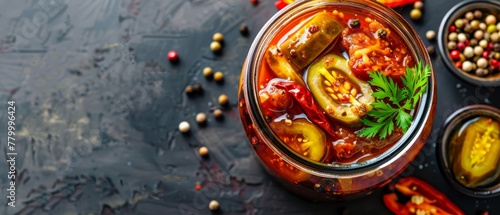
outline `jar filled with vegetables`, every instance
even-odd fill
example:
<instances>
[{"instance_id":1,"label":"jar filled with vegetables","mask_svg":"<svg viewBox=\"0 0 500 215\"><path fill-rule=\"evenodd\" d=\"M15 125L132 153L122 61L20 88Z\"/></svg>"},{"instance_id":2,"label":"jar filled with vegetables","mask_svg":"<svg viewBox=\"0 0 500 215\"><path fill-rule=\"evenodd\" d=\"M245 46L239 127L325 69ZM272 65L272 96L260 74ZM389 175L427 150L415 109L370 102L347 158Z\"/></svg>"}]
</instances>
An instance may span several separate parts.
<instances>
[{"instance_id":1,"label":"jar filled with vegetables","mask_svg":"<svg viewBox=\"0 0 500 215\"><path fill-rule=\"evenodd\" d=\"M242 122L250 143L259 159L268 172L290 189L304 196L320 200L343 199L364 195L386 184L400 173L416 156L428 137L434 117L436 102L435 78L426 48L416 32L398 13L380 3L369 1L312 0L296 2L277 13L261 30L253 42L242 70L239 92L239 109Z\"/></svg>"}]
</instances>

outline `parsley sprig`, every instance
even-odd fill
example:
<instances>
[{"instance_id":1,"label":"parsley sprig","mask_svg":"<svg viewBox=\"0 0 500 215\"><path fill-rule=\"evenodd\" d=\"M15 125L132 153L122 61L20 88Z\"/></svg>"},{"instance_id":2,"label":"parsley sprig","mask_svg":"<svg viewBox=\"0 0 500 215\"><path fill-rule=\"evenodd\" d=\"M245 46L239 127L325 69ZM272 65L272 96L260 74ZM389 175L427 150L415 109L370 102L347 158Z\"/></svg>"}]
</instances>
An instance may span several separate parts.
<instances>
[{"instance_id":1,"label":"parsley sprig","mask_svg":"<svg viewBox=\"0 0 500 215\"><path fill-rule=\"evenodd\" d=\"M415 108L420 98L427 88L427 81L430 74L430 65L423 66L420 61L414 68L407 67L404 75L401 79L404 86L401 89L394 81L394 80L379 72L372 72L369 74L371 79L369 83L378 89L371 95L377 100L372 105L373 109L366 114L376 120L374 121L363 117L361 120L366 127L360 131L358 135L368 138L373 138L378 134L382 140L394 132L396 126L402 129L403 134L407 131L410 126L413 119L409 112Z\"/></svg>"}]
</instances>

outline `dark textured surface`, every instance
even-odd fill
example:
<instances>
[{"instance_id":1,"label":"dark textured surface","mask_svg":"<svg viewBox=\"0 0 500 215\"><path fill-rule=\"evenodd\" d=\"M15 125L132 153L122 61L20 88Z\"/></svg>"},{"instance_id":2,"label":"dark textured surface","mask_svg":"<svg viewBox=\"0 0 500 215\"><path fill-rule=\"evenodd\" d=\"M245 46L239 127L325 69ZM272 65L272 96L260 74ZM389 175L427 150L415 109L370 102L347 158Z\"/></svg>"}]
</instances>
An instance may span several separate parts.
<instances>
[{"instance_id":1,"label":"dark textured surface","mask_svg":"<svg viewBox=\"0 0 500 215\"><path fill-rule=\"evenodd\" d=\"M16 100L16 166L18 170L15 208L5 206L7 202L5 195L8 184L6 162L0 162L0 214L212 214L208 209L208 201L215 198L222 204L219 214L389 214L381 200L382 190L364 198L353 201L326 203L314 203L289 193L266 174L251 152L241 126L236 106L238 81L242 64L252 40L262 25L277 11L270 0L254 5L248 0L133 0L39 1L0 1L0 98L3 111L0 115L0 139L2 156L6 153L7 100ZM456 192L444 180L436 165L434 150L437 133L444 119L455 110L465 105L479 103L500 107L499 89L474 87L456 78L445 67L438 54L432 56L438 83L438 108L432 133L424 149L403 175L413 175L422 178L445 193L469 215L481 210L489 210L491 214L500 214L499 197L490 199L473 199ZM423 37L428 29L437 30L443 16L458 0L425 1L424 17L420 22L410 22ZM224 109L224 120L216 120L209 114L217 105L217 97L222 93L228 94L231 106ZM206 65L224 72L226 82L218 84L203 77L202 70ZM223 32L225 39L222 53L214 56L209 47L214 32ZM186 84L201 83L204 90L202 95L187 97L183 92ZM190 121L192 130L190 135L181 135L177 128L179 121ZM196 126L195 115L200 111L208 114L208 124L204 127ZM177 50L181 59L177 64L170 64L165 57L168 50ZM203 159L196 153L199 146L210 147L209 159ZM250 32L248 37L240 36L239 26L244 23L248 25ZM411 6L395 9L407 18ZM198 181L203 188L197 192L194 188ZM438 44L424 39L425 44Z\"/></svg>"}]
</instances>

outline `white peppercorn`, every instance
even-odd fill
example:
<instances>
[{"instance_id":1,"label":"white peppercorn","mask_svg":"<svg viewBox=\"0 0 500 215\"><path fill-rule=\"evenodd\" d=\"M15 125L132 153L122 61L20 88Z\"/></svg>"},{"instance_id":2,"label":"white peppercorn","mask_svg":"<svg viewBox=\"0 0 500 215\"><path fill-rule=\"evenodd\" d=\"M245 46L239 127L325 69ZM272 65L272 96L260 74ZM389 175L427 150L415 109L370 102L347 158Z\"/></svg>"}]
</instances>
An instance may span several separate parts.
<instances>
[{"instance_id":1,"label":"white peppercorn","mask_svg":"<svg viewBox=\"0 0 500 215\"><path fill-rule=\"evenodd\" d=\"M203 146L204 147L200 147L198 152L199 152L200 155L204 157L207 156L209 151L207 147Z\"/></svg>"},{"instance_id":2,"label":"white peppercorn","mask_svg":"<svg viewBox=\"0 0 500 215\"><path fill-rule=\"evenodd\" d=\"M472 20L470 23L472 29L475 30L479 29L479 24L481 23L477 20Z\"/></svg>"},{"instance_id":3,"label":"white peppercorn","mask_svg":"<svg viewBox=\"0 0 500 215\"><path fill-rule=\"evenodd\" d=\"M486 68L488 65L488 61L484 58L479 58L477 61L477 66L480 68Z\"/></svg>"},{"instance_id":4,"label":"white peppercorn","mask_svg":"<svg viewBox=\"0 0 500 215\"><path fill-rule=\"evenodd\" d=\"M481 11L479 10L475 10L474 13L474 17L477 19L481 19L482 17L483 16Z\"/></svg>"},{"instance_id":5,"label":"white peppercorn","mask_svg":"<svg viewBox=\"0 0 500 215\"><path fill-rule=\"evenodd\" d=\"M203 70L203 75L206 77L211 77L213 75L213 71L211 67L205 67Z\"/></svg>"},{"instance_id":6,"label":"white peppercorn","mask_svg":"<svg viewBox=\"0 0 500 215\"><path fill-rule=\"evenodd\" d=\"M488 44L488 41L486 39L482 39L484 40L479 41L479 47L480 45L483 49L487 48Z\"/></svg>"},{"instance_id":7,"label":"white peppercorn","mask_svg":"<svg viewBox=\"0 0 500 215\"><path fill-rule=\"evenodd\" d=\"M454 23L457 28L462 28L464 24L462 19L456 19Z\"/></svg>"},{"instance_id":8,"label":"white peppercorn","mask_svg":"<svg viewBox=\"0 0 500 215\"><path fill-rule=\"evenodd\" d=\"M448 35L448 39L451 41L457 41L458 34L455 32L453 32Z\"/></svg>"},{"instance_id":9,"label":"white peppercorn","mask_svg":"<svg viewBox=\"0 0 500 215\"><path fill-rule=\"evenodd\" d=\"M433 40L435 37L436 36L435 31L431 30L430 30L426 32L426 38L429 40Z\"/></svg>"},{"instance_id":10,"label":"white peppercorn","mask_svg":"<svg viewBox=\"0 0 500 215\"><path fill-rule=\"evenodd\" d=\"M465 18L469 20L473 20L474 19L474 15L473 12L469 12L471 11L467 12L465 15Z\"/></svg>"},{"instance_id":11,"label":"white peppercorn","mask_svg":"<svg viewBox=\"0 0 500 215\"><path fill-rule=\"evenodd\" d=\"M490 37L491 41L495 43L499 41L500 37L499 33L495 32L491 34Z\"/></svg>"},{"instance_id":12,"label":"white peppercorn","mask_svg":"<svg viewBox=\"0 0 500 215\"><path fill-rule=\"evenodd\" d=\"M189 132L190 128L190 124L186 121L182 121L179 125L178 127L180 131L180 132L185 133Z\"/></svg>"},{"instance_id":13,"label":"white peppercorn","mask_svg":"<svg viewBox=\"0 0 500 215\"><path fill-rule=\"evenodd\" d=\"M484 39L483 38L483 33L484 35L483 31L479 30L476 30L474 33L474 38L478 40Z\"/></svg>"},{"instance_id":14,"label":"white peppercorn","mask_svg":"<svg viewBox=\"0 0 500 215\"><path fill-rule=\"evenodd\" d=\"M495 16L491 14L490 13L487 17L486 15L485 22L488 25L492 25L497 24L497 22L496 24L497 20Z\"/></svg>"},{"instance_id":15,"label":"white peppercorn","mask_svg":"<svg viewBox=\"0 0 500 215\"><path fill-rule=\"evenodd\" d=\"M219 206L220 206L219 202L215 200L212 200L210 201L208 206L210 210L214 211L218 210Z\"/></svg>"},{"instance_id":16,"label":"white peppercorn","mask_svg":"<svg viewBox=\"0 0 500 215\"><path fill-rule=\"evenodd\" d=\"M488 75L489 71L486 69L482 68L478 68L477 70L476 68L476 72L475 70L476 75L480 76L484 76Z\"/></svg>"},{"instance_id":17,"label":"white peppercorn","mask_svg":"<svg viewBox=\"0 0 500 215\"><path fill-rule=\"evenodd\" d=\"M216 32L213 36L213 40L216 41L220 42L223 41L223 37L222 33L217 32L217 34Z\"/></svg>"},{"instance_id":18,"label":"white peppercorn","mask_svg":"<svg viewBox=\"0 0 500 215\"><path fill-rule=\"evenodd\" d=\"M462 64L462 70L465 72L471 72L473 68L472 63L469 61L464 61Z\"/></svg>"},{"instance_id":19,"label":"white peppercorn","mask_svg":"<svg viewBox=\"0 0 500 215\"><path fill-rule=\"evenodd\" d=\"M484 31L485 31L487 27L486 23L482 22L480 23L479 24L479 29L483 30Z\"/></svg>"},{"instance_id":20,"label":"white peppercorn","mask_svg":"<svg viewBox=\"0 0 500 215\"><path fill-rule=\"evenodd\" d=\"M454 41L449 41L447 45L448 49L453 50L457 48L457 43Z\"/></svg>"},{"instance_id":21,"label":"white peppercorn","mask_svg":"<svg viewBox=\"0 0 500 215\"><path fill-rule=\"evenodd\" d=\"M467 36L463 33L459 33L457 37L459 42L465 42L467 40Z\"/></svg>"},{"instance_id":22,"label":"white peppercorn","mask_svg":"<svg viewBox=\"0 0 500 215\"><path fill-rule=\"evenodd\" d=\"M463 53L466 58L470 58L474 56L474 52L472 47L468 46L464 49Z\"/></svg>"},{"instance_id":23,"label":"white peppercorn","mask_svg":"<svg viewBox=\"0 0 500 215\"><path fill-rule=\"evenodd\" d=\"M221 45L220 42L216 41L212 41L214 42L211 42L210 47L211 50L215 52L219 51L221 49Z\"/></svg>"},{"instance_id":24,"label":"white peppercorn","mask_svg":"<svg viewBox=\"0 0 500 215\"><path fill-rule=\"evenodd\" d=\"M480 46L475 46L474 49L474 54L477 56L479 56L483 53L484 49Z\"/></svg>"},{"instance_id":25,"label":"white peppercorn","mask_svg":"<svg viewBox=\"0 0 500 215\"><path fill-rule=\"evenodd\" d=\"M207 117L205 113L201 112L197 114L196 117L196 121L198 124L202 124L206 123Z\"/></svg>"}]
</instances>

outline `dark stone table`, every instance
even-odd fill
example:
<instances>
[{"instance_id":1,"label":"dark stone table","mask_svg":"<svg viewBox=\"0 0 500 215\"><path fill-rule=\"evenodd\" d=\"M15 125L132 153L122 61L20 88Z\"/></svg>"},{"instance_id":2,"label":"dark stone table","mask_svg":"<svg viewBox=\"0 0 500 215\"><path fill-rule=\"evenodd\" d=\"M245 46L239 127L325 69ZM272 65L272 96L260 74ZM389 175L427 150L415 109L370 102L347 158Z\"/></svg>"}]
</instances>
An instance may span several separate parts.
<instances>
[{"instance_id":1,"label":"dark stone table","mask_svg":"<svg viewBox=\"0 0 500 215\"><path fill-rule=\"evenodd\" d=\"M277 11L272 0L262 1L255 6L248 0L106 0L41 0L37 1L0 1L0 96L2 111L0 115L0 138L2 159L9 159L7 153L15 152L16 181L15 190L15 208L7 205L7 190L10 186L7 171L10 167L7 162L0 162L0 197L0 214L211 214L207 202L216 198L221 204L221 214L390 214L380 198L384 190L380 190L367 197L352 201L325 203L315 203L288 192L265 172L251 151L241 125L237 108L237 90L241 66L252 40L260 28ZM469 215L486 209L492 214L500 214L500 198L474 199L460 194L447 184L438 169L434 152L437 133L445 118L460 107L478 103L499 106L498 88L475 87L460 80L448 71L438 53L432 56L438 83L438 108L432 133L421 153L404 174L422 178L443 192ZM424 18L418 22L410 21L422 37L430 28L436 31L444 15L458 0L425 1ZM15 150L11 151L7 146L7 101L15 101ZM228 95L231 106L224 109L224 120L215 120L211 113L218 106L217 99L221 93ZM222 54L214 56L209 47L214 32L221 32L225 36ZM225 81L221 84L205 79L201 70L207 66L224 73ZM199 82L204 89L202 94L191 97L185 96L184 87ZM182 135L177 129L179 122L186 120L191 123L191 135ZM196 126L195 115L200 112L208 113L208 123L205 127ZM177 64L169 63L165 56L169 50L176 50L181 58ZM210 150L209 159L202 159L197 152L199 146L207 146ZM242 23L248 25L250 32L247 37L240 35L239 28ZM411 6L395 9L408 19ZM438 43L424 39L426 45ZM197 182L202 186L201 190L194 189Z\"/></svg>"}]
</instances>

